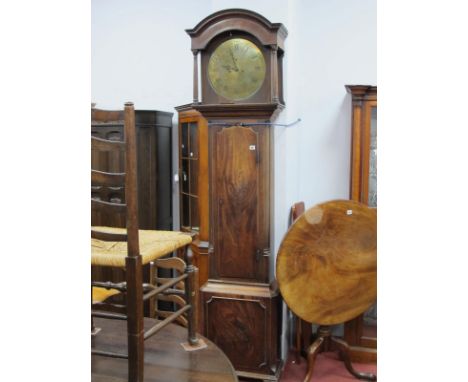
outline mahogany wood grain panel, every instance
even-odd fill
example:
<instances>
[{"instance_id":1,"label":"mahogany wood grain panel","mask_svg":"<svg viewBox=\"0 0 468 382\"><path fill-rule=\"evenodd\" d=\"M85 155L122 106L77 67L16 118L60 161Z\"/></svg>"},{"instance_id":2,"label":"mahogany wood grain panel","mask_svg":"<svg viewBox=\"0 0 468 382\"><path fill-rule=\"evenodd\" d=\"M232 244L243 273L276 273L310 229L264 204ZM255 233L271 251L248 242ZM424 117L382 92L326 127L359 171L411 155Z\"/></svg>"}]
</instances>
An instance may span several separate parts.
<instances>
[{"instance_id":1,"label":"mahogany wood grain panel","mask_svg":"<svg viewBox=\"0 0 468 382\"><path fill-rule=\"evenodd\" d=\"M254 280L258 282L266 282L269 250L269 229L268 225L269 217L269 141L268 130L264 127L247 128L234 125L230 127L210 127L211 141L211 156L212 202L211 206L212 210L213 232L212 241L214 248L213 258L215 277L231 279Z\"/></svg>"},{"instance_id":2,"label":"mahogany wood grain panel","mask_svg":"<svg viewBox=\"0 0 468 382\"><path fill-rule=\"evenodd\" d=\"M252 373L265 376L275 376L279 370L279 344L278 340L280 328L280 313L279 296L277 292L270 290L268 286L219 283L210 280L202 289L202 300L203 320L205 328L205 335L218 345L226 354L239 373Z\"/></svg>"},{"instance_id":3,"label":"mahogany wood grain panel","mask_svg":"<svg viewBox=\"0 0 468 382\"><path fill-rule=\"evenodd\" d=\"M214 149L215 165L214 169L215 173L217 197L216 203L213 207L215 211L216 221L216 229L215 246L216 250L218 275L222 277L254 279L256 275L256 257L257 245L256 238L258 226L258 219L256 206L258 202L258 136L253 130L236 126L222 129L216 132ZM254 147L255 151L248 148Z\"/></svg>"},{"instance_id":4,"label":"mahogany wood grain panel","mask_svg":"<svg viewBox=\"0 0 468 382\"><path fill-rule=\"evenodd\" d=\"M267 316L266 307L261 300L249 299L238 300L231 298L216 296L212 296L206 303L207 330L206 335L222 348L228 357L236 366L236 368L245 370L256 371L266 366L266 350L262 338L266 338L267 321L266 323Z\"/></svg>"},{"instance_id":5,"label":"mahogany wood grain panel","mask_svg":"<svg viewBox=\"0 0 468 382\"><path fill-rule=\"evenodd\" d=\"M290 228L283 240L278 253L276 268L276 274L281 293L286 303L295 314L309 322L322 325L331 325L345 322L356 317L370 307L376 300L377 243L376 234L376 210L357 202L338 200L317 205L307 210Z\"/></svg>"}]
</instances>

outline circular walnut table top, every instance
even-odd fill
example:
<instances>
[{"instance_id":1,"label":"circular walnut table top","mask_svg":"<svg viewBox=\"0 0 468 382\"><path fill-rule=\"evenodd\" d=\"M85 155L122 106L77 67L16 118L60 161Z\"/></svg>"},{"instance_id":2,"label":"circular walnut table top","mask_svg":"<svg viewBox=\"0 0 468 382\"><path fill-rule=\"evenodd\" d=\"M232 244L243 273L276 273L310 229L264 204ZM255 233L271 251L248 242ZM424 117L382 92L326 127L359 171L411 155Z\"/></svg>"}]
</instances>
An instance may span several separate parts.
<instances>
[{"instance_id":1,"label":"circular walnut table top","mask_svg":"<svg viewBox=\"0 0 468 382\"><path fill-rule=\"evenodd\" d=\"M376 210L354 201L337 200L317 205L307 210L290 228L283 240L278 253L276 265L276 275L281 293L289 308L298 316L306 321L322 325L331 325L346 322L365 312L376 300L377 243L376 236Z\"/></svg>"},{"instance_id":2,"label":"circular walnut table top","mask_svg":"<svg viewBox=\"0 0 468 382\"><path fill-rule=\"evenodd\" d=\"M144 342L145 349L144 362L144 382L238 382L235 371L231 363L224 353L214 344L204 337L198 335L207 344L206 348L193 351L185 351L181 344L187 341L187 329L174 324L170 324ZM126 321L94 318L95 327L101 328L97 335L92 337L92 348L121 353L127 353L126 326ZM92 382L128 382L128 359L123 359L92 355L91 360ZM157 322L149 318L144 319L145 331Z\"/></svg>"}]
</instances>

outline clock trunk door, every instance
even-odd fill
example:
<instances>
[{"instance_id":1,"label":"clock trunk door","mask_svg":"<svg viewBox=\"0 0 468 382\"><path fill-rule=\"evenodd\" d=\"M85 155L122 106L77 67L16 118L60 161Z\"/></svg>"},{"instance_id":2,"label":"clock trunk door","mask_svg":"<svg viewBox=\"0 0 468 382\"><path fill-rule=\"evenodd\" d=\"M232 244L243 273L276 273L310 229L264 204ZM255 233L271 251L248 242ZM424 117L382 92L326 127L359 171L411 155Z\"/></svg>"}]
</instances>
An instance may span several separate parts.
<instances>
[{"instance_id":1,"label":"clock trunk door","mask_svg":"<svg viewBox=\"0 0 468 382\"><path fill-rule=\"evenodd\" d=\"M264 205L262 194L266 193L265 180L261 178L262 162L269 159L264 153L266 138L266 129L249 128L236 126L220 128L212 128L211 133L212 152L211 163L213 185L212 202L213 223L214 265L217 278L240 279L265 282L267 261L265 261L262 250L265 246Z\"/></svg>"}]
</instances>

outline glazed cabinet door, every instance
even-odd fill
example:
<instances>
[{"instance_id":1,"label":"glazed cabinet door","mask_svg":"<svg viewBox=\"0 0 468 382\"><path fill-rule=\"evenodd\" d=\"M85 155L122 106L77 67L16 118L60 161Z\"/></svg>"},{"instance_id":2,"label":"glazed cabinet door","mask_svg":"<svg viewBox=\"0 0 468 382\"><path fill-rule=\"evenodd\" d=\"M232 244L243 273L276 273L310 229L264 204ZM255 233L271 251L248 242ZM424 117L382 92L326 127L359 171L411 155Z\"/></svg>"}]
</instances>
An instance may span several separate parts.
<instances>
[{"instance_id":1,"label":"glazed cabinet door","mask_svg":"<svg viewBox=\"0 0 468 382\"><path fill-rule=\"evenodd\" d=\"M244 280L260 282L268 282L269 227L268 223L269 203L269 130L265 127L258 126L252 127L230 126L232 127L210 127L210 162L212 186L211 202L212 214L212 241L214 253L212 267L214 278Z\"/></svg>"},{"instance_id":2,"label":"glazed cabinet door","mask_svg":"<svg viewBox=\"0 0 468 382\"><path fill-rule=\"evenodd\" d=\"M350 199L366 204L371 207L377 208L377 87L365 85L349 85L345 87L351 95L353 111L352 118L351 176L350 181ZM374 304L367 312L345 324L344 338L351 347L351 357L354 362L375 362L377 357L376 351L377 345L377 304Z\"/></svg>"},{"instance_id":3,"label":"glazed cabinet door","mask_svg":"<svg viewBox=\"0 0 468 382\"><path fill-rule=\"evenodd\" d=\"M200 228L199 203L198 204L199 194L199 188L198 184L199 176L199 149L198 138L199 134L198 127L198 123L195 119L194 121L184 122L180 123L180 167L179 172L180 176L181 226L183 230L190 231L199 232Z\"/></svg>"}]
</instances>

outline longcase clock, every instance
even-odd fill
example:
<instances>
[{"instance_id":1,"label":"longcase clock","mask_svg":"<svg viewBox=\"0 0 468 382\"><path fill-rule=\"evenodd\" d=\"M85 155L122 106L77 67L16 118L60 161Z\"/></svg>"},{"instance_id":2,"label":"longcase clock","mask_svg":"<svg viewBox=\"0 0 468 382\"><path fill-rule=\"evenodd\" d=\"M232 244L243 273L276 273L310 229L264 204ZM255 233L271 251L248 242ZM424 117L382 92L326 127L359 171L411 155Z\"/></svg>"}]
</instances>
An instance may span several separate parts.
<instances>
[{"instance_id":1,"label":"longcase clock","mask_svg":"<svg viewBox=\"0 0 468 382\"><path fill-rule=\"evenodd\" d=\"M196 232L197 236L192 245L200 272L200 330L227 354L240 376L265 380L277 380L281 369L279 334L280 326L280 299L273 275L269 274L269 263L273 260L270 248L270 223L272 154L274 145L271 123L284 107L283 93L282 62L287 31L282 24L272 23L257 13L240 9L229 9L212 14L187 31L190 37L194 61L193 102L176 108L179 113L179 168L182 229Z\"/></svg>"}]
</instances>

